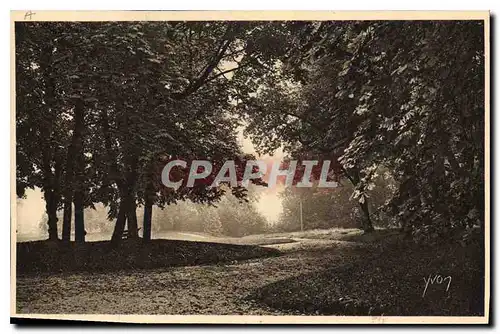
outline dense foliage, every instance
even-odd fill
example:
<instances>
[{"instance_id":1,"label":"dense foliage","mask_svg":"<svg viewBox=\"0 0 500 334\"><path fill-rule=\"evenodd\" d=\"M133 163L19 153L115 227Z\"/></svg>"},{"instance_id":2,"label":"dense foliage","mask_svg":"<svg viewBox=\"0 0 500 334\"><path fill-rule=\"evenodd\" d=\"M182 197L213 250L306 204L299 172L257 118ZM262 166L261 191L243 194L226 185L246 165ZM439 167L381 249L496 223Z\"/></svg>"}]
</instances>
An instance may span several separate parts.
<instances>
[{"instance_id":1,"label":"dense foliage","mask_svg":"<svg viewBox=\"0 0 500 334\"><path fill-rule=\"evenodd\" d=\"M109 218L117 218L112 240L119 241L127 223L130 237L137 237L137 205L144 204L144 240L150 239L153 204L161 206L185 199L205 203L217 201L226 192L223 188L204 185L165 192L160 183L160 170L165 161L173 158L194 159L198 158L219 161L241 157L242 153L236 139L237 120L231 113L233 91L253 88L248 82L258 78L266 69L266 65L277 51L267 41L284 25L272 23L192 22L146 22L72 23L37 22L33 23L16 23L16 78L17 188L18 196L23 196L26 188L40 187L46 202L50 239L57 239L57 210L64 208L62 240L69 240L71 232L71 214L74 205L76 241L85 241L84 208L100 202L110 208ZM231 189L234 195L242 199L247 195L244 188L236 187Z\"/></svg>"},{"instance_id":2,"label":"dense foliage","mask_svg":"<svg viewBox=\"0 0 500 334\"><path fill-rule=\"evenodd\" d=\"M235 158L246 160L237 141L237 128L243 124L260 153L270 153L282 146L290 158L327 159L333 161L336 177L350 182L351 186L342 188L334 196L345 198L348 191L358 203L362 228L367 232L373 230L373 210L379 211L380 203L371 204L370 193L376 188L377 170L387 171L397 188L384 205L385 218L419 233L442 234L450 229L470 227L484 222L484 28L481 21L398 21L326 22L109 22L105 23L17 22L15 29L16 57L16 131L17 193L21 198L27 188L39 187L44 193L50 239L58 239L57 211L62 209L62 239L69 240L73 210L76 240L85 241L84 210L99 202L109 208L109 219L116 219L112 240L120 240L127 224L130 238L138 237L137 207L143 206L144 240L151 239L153 206L164 207L182 200L210 204L225 198L221 205L237 206L226 197L227 187L210 187L206 184L166 191L160 182L161 167L170 159L208 159L217 162ZM238 201L248 196L245 189L234 187L230 190ZM223 219L246 220L236 210ZM229 234L240 235L249 231L225 231Z\"/></svg>"},{"instance_id":3,"label":"dense foliage","mask_svg":"<svg viewBox=\"0 0 500 334\"><path fill-rule=\"evenodd\" d=\"M248 130L263 151L272 149L281 142L286 142L285 146L292 157L308 154L323 154L336 157L343 168L343 174L355 187L353 197L357 198L365 215L364 229L369 232L372 228L367 205L368 193L375 185L374 180L380 167L388 169L399 187L386 206L396 223L404 225L418 233L433 230L432 235L455 228L463 228L484 222L484 28L482 22L466 21L421 21L389 22L365 21L360 22L314 22L294 26L295 38L286 55L281 60L278 73L281 79L266 86L239 108L249 121Z\"/></svg>"}]
</instances>

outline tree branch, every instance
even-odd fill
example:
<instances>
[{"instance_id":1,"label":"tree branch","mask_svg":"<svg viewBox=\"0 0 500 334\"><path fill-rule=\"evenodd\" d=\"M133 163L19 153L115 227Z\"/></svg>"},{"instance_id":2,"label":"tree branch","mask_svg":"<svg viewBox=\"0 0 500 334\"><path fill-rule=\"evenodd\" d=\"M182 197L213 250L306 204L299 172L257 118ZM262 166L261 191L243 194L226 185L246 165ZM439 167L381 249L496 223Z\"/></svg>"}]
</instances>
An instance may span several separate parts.
<instances>
[{"instance_id":1,"label":"tree branch","mask_svg":"<svg viewBox=\"0 0 500 334\"><path fill-rule=\"evenodd\" d=\"M215 79L228 73L233 72L250 65L250 64L248 61L247 63L240 65L234 68L228 70L222 71L217 67L217 71L218 70L221 72L211 77L204 82L209 82Z\"/></svg>"},{"instance_id":2,"label":"tree branch","mask_svg":"<svg viewBox=\"0 0 500 334\"><path fill-rule=\"evenodd\" d=\"M201 73L196 80L189 85L184 91L180 93L176 93L172 94L172 97L177 100L181 100L197 90L206 83L208 78L212 72L216 67L224 56L231 43L233 42L233 38L231 36L234 32L231 25L228 25L217 51L212 59L204 68Z\"/></svg>"}]
</instances>

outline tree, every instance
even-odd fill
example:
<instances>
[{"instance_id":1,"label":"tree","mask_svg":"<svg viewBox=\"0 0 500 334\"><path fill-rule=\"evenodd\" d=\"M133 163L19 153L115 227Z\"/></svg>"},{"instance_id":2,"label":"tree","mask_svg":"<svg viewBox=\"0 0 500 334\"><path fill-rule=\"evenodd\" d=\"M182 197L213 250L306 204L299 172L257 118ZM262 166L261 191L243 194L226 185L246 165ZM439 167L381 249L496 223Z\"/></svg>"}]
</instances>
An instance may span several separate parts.
<instances>
[{"instance_id":1,"label":"tree","mask_svg":"<svg viewBox=\"0 0 500 334\"><path fill-rule=\"evenodd\" d=\"M57 211L61 203L62 193L62 178L64 165L65 145L67 138L68 121L64 116L64 110L59 100L60 88L57 81L57 66L62 61L56 51L56 44L55 35L61 31L61 24L51 26L41 23L16 23L15 33L16 53L16 154L17 166L16 185L18 197L24 196L25 189L37 187L42 189L46 205L47 221L50 240L58 240L57 225Z\"/></svg>"},{"instance_id":2,"label":"tree","mask_svg":"<svg viewBox=\"0 0 500 334\"><path fill-rule=\"evenodd\" d=\"M299 187L286 188L281 194L283 210L278 223L274 227L277 231L282 230L295 231L300 229L300 211L299 213L300 202L302 202L303 220L304 229L327 228L362 228L362 222L363 216L357 201L352 199L355 188L350 182L340 180L338 188L320 188L316 187L308 188L297 188ZM384 209L385 202L391 198L396 188L395 184L387 170L378 170L378 175L375 179L376 186L367 192L367 198L369 198L369 208L374 226L385 227L390 226L388 216Z\"/></svg>"},{"instance_id":3,"label":"tree","mask_svg":"<svg viewBox=\"0 0 500 334\"><path fill-rule=\"evenodd\" d=\"M240 106L249 121L248 131L262 150L271 150L283 143L288 151L336 155L344 168L344 174L355 186L354 194L365 214L365 230L372 230L366 194L373 185L374 172L381 166L389 169L399 187L389 206L398 222L411 226L426 225L440 225L447 228L469 225L482 220L484 184L483 154L484 102L483 22L390 22L364 21L360 22L309 22L289 26L296 36L274 74L282 78L278 84L274 79L263 85L259 95L249 98Z\"/></svg>"},{"instance_id":4,"label":"tree","mask_svg":"<svg viewBox=\"0 0 500 334\"><path fill-rule=\"evenodd\" d=\"M157 159L163 157L170 158L174 156L189 157L193 156L209 158L216 162L235 157L240 154L235 135L239 121L229 114L234 92L241 88L242 81L265 71L270 51L256 47L261 42L263 35L268 36L279 29L279 25L258 23L228 23L203 22L197 23L176 24L168 38L167 49L159 53L158 62L162 63L163 58L169 60L160 81L168 89L167 98L161 106L169 111L164 122L165 130L162 135L170 140L170 145L147 151L149 163L143 189L145 210L144 219L144 237L146 241L150 239L152 207L155 202L161 205L188 198L196 202L213 201L219 199L223 191L206 190L203 186L189 191L183 190L157 196L161 186L158 181L159 170L154 171ZM232 193L244 196L242 189L236 188Z\"/></svg>"},{"instance_id":5,"label":"tree","mask_svg":"<svg viewBox=\"0 0 500 334\"><path fill-rule=\"evenodd\" d=\"M120 240L127 222L130 237L137 237L137 204L145 200L146 214L146 227L150 225L151 207L156 200L163 202L184 198L182 193L166 200L152 194L154 190L144 173L149 175L159 159L166 156L203 156L221 160L240 154L235 135L237 123L226 113L230 108L231 81L227 76L243 67L262 66L254 57L259 51L248 52L248 47L243 47L250 31L260 33L259 24L223 22L136 22L130 23L23 23L16 26L16 37L18 56L18 129L19 193L22 197L25 187L42 186L47 202L51 238L57 238L56 212L61 203L64 207L63 240L68 241L71 233L72 203L75 208L75 236L78 241L84 241L83 208L99 201L110 207L110 218L117 218L113 240ZM197 195L190 191L190 197L211 200L210 192L202 189ZM44 122L38 122L40 114L36 108L46 109ZM31 152L40 142L44 148L41 152ZM40 132L37 138L28 133L32 128ZM229 62L232 67L228 69L219 68ZM39 93L33 100L33 92ZM56 135L60 142L55 142Z\"/></svg>"}]
</instances>

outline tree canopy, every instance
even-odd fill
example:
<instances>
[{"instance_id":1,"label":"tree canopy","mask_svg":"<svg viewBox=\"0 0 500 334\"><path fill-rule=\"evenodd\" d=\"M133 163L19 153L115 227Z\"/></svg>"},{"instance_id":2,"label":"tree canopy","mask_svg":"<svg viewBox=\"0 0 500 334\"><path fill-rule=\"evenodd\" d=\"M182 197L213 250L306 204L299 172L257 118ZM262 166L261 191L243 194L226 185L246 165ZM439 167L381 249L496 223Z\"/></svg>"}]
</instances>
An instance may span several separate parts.
<instances>
[{"instance_id":1,"label":"tree canopy","mask_svg":"<svg viewBox=\"0 0 500 334\"><path fill-rule=\"evenodd\" d=\"M440 21L365 21L361 22L313 22L302 25L295 31L294 42L281 61L279 73L281 79L266 86L239 109L250 120L248 130L263 151L270 151L283 141L293 157L308 154L327 154L338 158L344 174L355 186L353 197L358 199L369 221L368 208L363 208L379 167L388 168L398 185L397 191L387 204L387 208L397 222L411 227L440 226L445 229L481 223L484 219L484 30L482 22ZM370 222L364 228L370 229Z\"/></svg>"},{"instance_id":2,"label":"tree canopy","mask_svg":"<svg viewBox=\"0 0 500 334\"><path fill-rule=\"evenodd\" d=\"M17 195L23 197L26 188L40 187L44 193L50 238L57 239L57 210L63 209L63 240L69 240L74 205L76 241L85 241L83 209L100 202L109 208L109 219L116 219L113 240L120 240L127 224L130 237L137 237L137 206L144 206L144 239L151 237L152 208L188 199L195 202L210 203L220 200L228 188L202 184L190 189L166 190L159 181L162 167L166 161L177 158L190 159L202 158L221 162L228 159L247 159L237 140L237 128L243 125L260 153L271 153L281 146L291 158L314 157L333 161L336 174L352 183L352 197L357 200L363 213L363 229L368 232L373 229L368 202L380 167L392 176L397 188L385 204L385 209L394 223L408 226L419 233L431 227L443 230L482 224L484 215L484 31L483 22L461 21L222 22L17 22L15 28L16 58L16 123ZM230 190L239 199L245 198L247 192L239 186Z\"/></svg>"}]
</instances>

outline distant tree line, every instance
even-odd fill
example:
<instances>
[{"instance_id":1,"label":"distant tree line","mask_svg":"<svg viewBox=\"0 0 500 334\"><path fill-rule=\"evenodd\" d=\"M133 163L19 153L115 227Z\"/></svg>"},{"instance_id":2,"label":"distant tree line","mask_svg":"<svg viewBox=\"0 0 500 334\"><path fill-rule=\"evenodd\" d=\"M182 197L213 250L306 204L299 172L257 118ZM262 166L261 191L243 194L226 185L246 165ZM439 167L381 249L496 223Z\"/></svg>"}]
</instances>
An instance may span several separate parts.
<instances>
[{"instance_id":1,"label":"distant tree line","mask_svg":"<svg viewBox=\"0 0 500 334\"><path fill-rule=\"evenodd\" d=\"M273 231L297 231L301 229L349 228L363 228L363 214L357 200L353 198L354 186L345 180L340 182L337 188L287 188L280 194L283 208L282 212L277 223L272 225ZM367 194L370 216L374 226L381 227L397 227L398 225L392 222L391 217L384 209L386 203L398 188L388 170L379 170L374 180L375 185ZM302 227L300 219L300 209L302 205Z\"/></svg>"},{"instance_id":2,"label":"distant tree line","mask_svg":"<svg viewBox=\"0 0 500 334\"><path fill-rule=\"evenodd\" d=\"M160 235L164 232L198 232L218 236L241 237L247 235L264 233L269 230L269 225L267 220L257 209L255 205L259 197L253 190L248 195L248 202L241 203L239 199L230 193L226 194L214 205L195 203L188 200L172 204L162 209L157 207L153 209L152 216L155 222L152 229L152 235ZM114 227L108 220L108 210L101 204L96 204L94 208L85 208L85 229L88 234L102 234L98 237L112 234ZM33 235L46 235L48 218L45 213L40 219L37 231L32 231ZM57 225L60 232L62 228L63 213L61 209L57 214L59 220ZM140 229L142 230L143 212L141 209L137 215Z\"/></svg>"}]
</instances>

